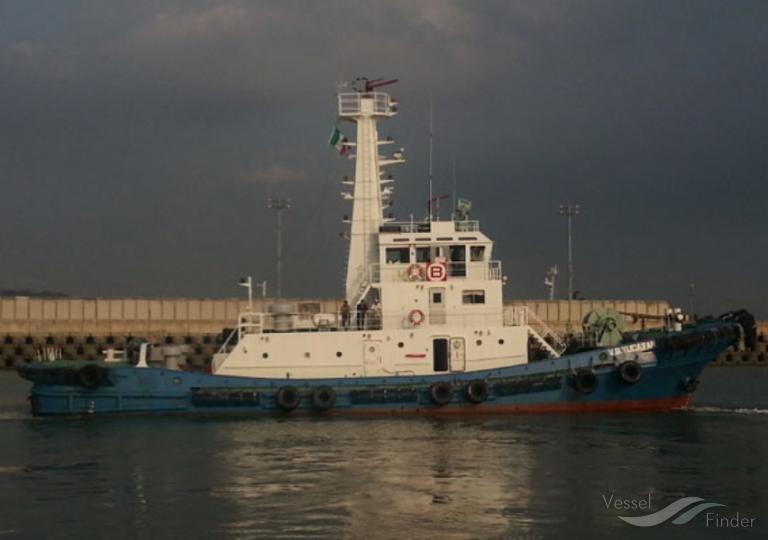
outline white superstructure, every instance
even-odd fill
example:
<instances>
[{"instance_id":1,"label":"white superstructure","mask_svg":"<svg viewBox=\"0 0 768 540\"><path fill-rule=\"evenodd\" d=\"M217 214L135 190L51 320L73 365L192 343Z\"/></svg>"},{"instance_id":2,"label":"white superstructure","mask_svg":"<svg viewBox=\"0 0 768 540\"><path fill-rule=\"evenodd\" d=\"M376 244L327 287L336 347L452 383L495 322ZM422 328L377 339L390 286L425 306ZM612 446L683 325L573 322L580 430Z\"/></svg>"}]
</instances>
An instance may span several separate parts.
<instances>
[{"instance_id":1,"label":"white superstructure","mask_svg":"<svg viewBox=\"0 0 768 540\"><path fill-rule=\"evenodd\" d=\"M346 296L350 312L305 316L281 311L241 314L237 331L214 359L213 370L216 374L280 378L361 377L462 372L527 363L529 339L534 339L553 356L558 356L558 343L548 343L542 336L552 334L543 325L533 328L527 310L517 311L505 322L502 293L503 277L500 262L493 259L493 242L480 231L479 222L469 220L393 222L383 216L393 189L391 177L384 171L387 166L404 163L403 151L389 147L394 141L378 139L377 122L395 115L397 102L388 94L374 89L394 81L381 82L358 79L352 92L338 93L339 118L356 123L356 141L348 143L356 163L351 193L344 194L353 201L346 279Z\"/></svg>"}]
</instances>

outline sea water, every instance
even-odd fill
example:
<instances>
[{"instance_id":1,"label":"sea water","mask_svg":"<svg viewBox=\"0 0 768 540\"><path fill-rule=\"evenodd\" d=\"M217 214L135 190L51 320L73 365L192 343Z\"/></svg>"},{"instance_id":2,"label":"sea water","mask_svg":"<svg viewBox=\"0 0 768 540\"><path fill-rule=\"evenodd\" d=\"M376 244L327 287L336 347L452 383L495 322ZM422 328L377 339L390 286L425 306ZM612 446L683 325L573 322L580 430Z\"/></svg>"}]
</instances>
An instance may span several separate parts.
<instances>
[{"instance_id":1,"label":"sea water","mask_svg":"<svg viewBox=\"0 0 768 540\"><path fill-rule=\"evenodd\" d=\"M358 419L295 418L282 419L165 417L32 418L25 400L28 384L11 372L0 372L0 540L7 538L366 538L578 538L629 537L721 538L737 534L765 538L768 534L768 369L759 367L707 368L692 410L647 414L555 414L464 419L390 418ZM685 524L674 524L672 516L651 527L635 526L620 519L651 515L688 496L721 506L706 508Z\"/></svg>"}]
</instances>

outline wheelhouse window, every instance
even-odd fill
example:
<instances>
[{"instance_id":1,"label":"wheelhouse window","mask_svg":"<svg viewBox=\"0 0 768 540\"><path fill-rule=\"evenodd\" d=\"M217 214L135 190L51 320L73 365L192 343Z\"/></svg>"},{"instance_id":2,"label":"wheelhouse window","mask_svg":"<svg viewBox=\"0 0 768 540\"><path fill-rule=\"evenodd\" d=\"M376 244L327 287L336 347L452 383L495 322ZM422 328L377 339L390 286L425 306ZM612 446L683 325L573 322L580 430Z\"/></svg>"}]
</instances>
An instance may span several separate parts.
<instances>
[{"instance_id":1,"label":"wheelhouse window","mask_svg":"<svg viewBox=\"0 0 768 540\"><path fill-rule=\"evenodd\" d=\"M463 304L485 304L485 290L466 290L462 292Z\"/></svg>"},{"instance_id":2,"label":"wheelhouse window","mask_svg":"<svg viewBox=\"0 0 768 540\"><path fill-rule=\"evenodd\" d=\"M414 262L421 263L431 263L430 247L416 247L415 251L416 261Z\"/></svg>"},{"instance_id":3,"label":"wheelhouse window","mask_svg":"<svg viewBox=\"0 0 768 540\"><path fill-rule=\"evenodd\" d=\"M451 245L450 248L450 260L453 262L464 262L466 259L466 249L464 245Z\"/></svg>"},{"instance_id":4,"label":"wheelhouse window","mask_svg":"<svg viewBox=\"0 0 768 540\"><path fill-rule=\"evenodd\" d=\"M410 251L408 247L401 248L386 248L386 264L405 263L409 263L409 251Z\"/></svg>"},{"instance_id":5,"label":"wheelhouse window","mask_svg":"<svg viewBox=\"0 0 768 540\"><path fill-rule=\"evenodd\" d=\"M479 262L484 261L485 257L485 246L470 246L470 260L473 262Z\"/></svg>"},{"instance_id":6,"label":"wheelhouse window","mask_svg":"<svg viewBox=\"0 0 768 540\"><path fill-rule=\"evenodd\" d=\"M466 245L453 245L449 247L450 260L449 275L455 277L462 277L466 276Z\"/></svg>"}]
</instances>

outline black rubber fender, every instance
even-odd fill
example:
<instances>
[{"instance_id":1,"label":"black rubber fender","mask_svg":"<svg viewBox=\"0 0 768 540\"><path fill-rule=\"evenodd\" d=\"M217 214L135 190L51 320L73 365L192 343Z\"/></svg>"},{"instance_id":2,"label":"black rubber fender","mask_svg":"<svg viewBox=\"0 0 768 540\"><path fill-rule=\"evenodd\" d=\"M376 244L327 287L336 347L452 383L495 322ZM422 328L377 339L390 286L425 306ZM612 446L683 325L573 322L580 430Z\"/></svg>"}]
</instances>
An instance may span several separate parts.
<instances>
[{"instance_id":1,"label":"black rubber fender","mask_svg":"<svg viewBox=\"0 0 768 540\"><path fill-rule=\"evenodd\" d=\"M681 383L681 387L685 393L691 394L696 391L699 385L700 381L696 378L692 376L688 376Z\"/></svg>"},{"instance_id":2,"label":"black rubber fender","mask_svg":"<svg viewBox=\"0 0 768 540\"><path fill-rule=\"evenodd\" d=\"M489 386L487 382L483 380L476 380L469 383L466 387L465 394L467 399L474 404L478 404L487 400L489 396Z\"/></svg>"},{"instance_id":3,"label":"black rubber fender","mask_svg":"<svg viewBox=\"0 0 768 540\"><path fill-rule=\"evenodd\" d=\"M576 371L572 378L572 384L574 389L579 393L585 395L591 394L597 389L599 382L596 374L590 369L583 369Z\"/></svg>"},{"instance_id":4,"label":"black rubber fender","mask_svg":"<svg viewBox=\"0 0 768 540\"><path fill-rule=\"evenodd\" d=\"M430 390L430 400L436 405L443 406L449 403L453 396L453 388L448 382L438 382L431 385Z\"/></svg>"},{"instance_id":5,"label":"black rubber fender","mask_svg":"<svg viewBox=\"0 0 768 540\"><path fill-rule=\"evenodd\" d=\"M292 386L286 386L279 389L275 395L275 404L281 409L288 412L295 410L299 406L301 399L298 389Z\"/></svg>"},{"instance_id":6,"label":"black rubber fender","mask_svg":"<svg viewBox=\"0 0 768 540\"><path fill-rule=\"evenodd\" d=\"M336 402L336 393L333 388L326 386L322 386L313 390L311 396L311 403L314 409L321 411L327 411L333 408Z\"/></svg>"},{"instance_id":7,"label":"black rubber fender","mask_svg":"<svg viewBox=\"0 0 768 540\"><path fill-rule=\"evenodd\" d=\"M87 364L78 371L78 380L81 385L87 388L95 388L101 385L105 380L107 373L107 369L102 366L95 364Z\"/></svg>"},{"instance_id":8,"label":"black rubber fender","mask_svg":"<svg viewBox=\"0 0 768 540\"><path fill-rule=\"evenodd\" d=\"M623 382L629 385L637 384L641 380L643 373L642 368L638 362L633 360L630 360L622 363L619 367L619 375Z\"/></svg>"}]
</instances>

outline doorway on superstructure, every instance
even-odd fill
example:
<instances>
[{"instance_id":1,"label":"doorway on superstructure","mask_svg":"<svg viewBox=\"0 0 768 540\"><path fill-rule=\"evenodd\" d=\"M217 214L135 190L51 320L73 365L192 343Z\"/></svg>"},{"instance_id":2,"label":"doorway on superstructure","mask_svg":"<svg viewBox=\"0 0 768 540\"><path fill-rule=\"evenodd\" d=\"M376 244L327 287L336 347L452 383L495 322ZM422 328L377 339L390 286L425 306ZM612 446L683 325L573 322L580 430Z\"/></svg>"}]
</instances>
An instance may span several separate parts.
<instances>
[{"instance_id":1,"label":"doorway on superstructure","mask_svg":"<svg viewBox=\"0 0 768 540\"><path fill-rule=\"evenodd\" d=\"M429 324L436 325L441 325L446 324L445 287L435 287L429 289Z\"/></svg>"},{"instance_id":2,"label":"doorway on superstructure","mask_svg":"<svg viewBox=\"0 0 768 540\"><path fill-rule=\"evenodd\" d=\"M436 372L447 372L449 368L449 340L446 338L435 338L433 341L433 370Z\"/></svg>"},{"instance_id":3,"label":"doorway on superstructure","mask_svg":"<svg viewBox=\"0 0 768 540\"><path fill-rule=\"evenodd\" d=\"M450 340L450 371L455 372L462 372L466 370L466 354L465 339L462 337L455 337Z\"/></svg>"}]
</instances>

